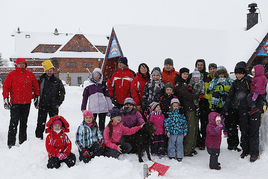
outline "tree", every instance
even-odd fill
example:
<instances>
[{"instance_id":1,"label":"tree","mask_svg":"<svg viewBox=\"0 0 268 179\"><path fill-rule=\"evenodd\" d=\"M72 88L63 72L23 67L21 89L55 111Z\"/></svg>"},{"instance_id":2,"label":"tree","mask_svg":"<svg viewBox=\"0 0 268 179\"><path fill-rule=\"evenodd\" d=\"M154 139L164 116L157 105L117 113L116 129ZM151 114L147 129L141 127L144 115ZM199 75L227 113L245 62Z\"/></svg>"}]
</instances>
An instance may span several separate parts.
<instances>
[{"instance_id":1,"label":"tree","mask_svg":"<svg viewBox=\"0 0 268 179\"><path fill-rule=\"evenodd\" d=\"M9 64L7 59L3 59L2 57L2 53L0 53L0 66L8 66L8 64Z\"/></svg>"}]
</instances>

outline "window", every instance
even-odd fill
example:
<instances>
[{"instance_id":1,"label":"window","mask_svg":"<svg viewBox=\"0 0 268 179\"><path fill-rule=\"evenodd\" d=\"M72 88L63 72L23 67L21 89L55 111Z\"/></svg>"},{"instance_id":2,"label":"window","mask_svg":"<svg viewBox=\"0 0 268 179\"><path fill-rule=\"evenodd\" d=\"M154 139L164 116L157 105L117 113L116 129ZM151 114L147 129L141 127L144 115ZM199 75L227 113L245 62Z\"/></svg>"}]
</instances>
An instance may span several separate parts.
<instances>
[{"instance_id":1,"label":"window","mask_svg":"<svg viewBox=\"0 0 268 179\"><path fill-rule=\"evenodd\" d=\"M87 45L86 49L87 53L89 51L89 47Z\"/></svg>"},{"instance_id":2,"label":"window","mask_svg":"<svg viewBox=\"0 0 268 179\"><path fill-rule=\"evenodd\" d=\"M70 46L68 47L69 51L72 51L74 49L72 48L74 47Z\"/></svg>"},{"instance_id":3,"label":"window","mask_svg":"<svg viewBox=\"0 0 268 179\"><path fill-rule=\"evenodd\" d=\"M45 52L45 48L43 47L41 47L41 52Z\"/></svg>"},{"instance_id":4,"label":"window","mask_svg":"<svg viewBox=\"0 0 268 179\"><path fill-rule=\"evenodd\" d=\"M52 52L55 52L56 50L56 48L54 46L52 49Z\"/></svg>"},{"instance_id":5,"label":"window","mask_svg":"<svg viewBox=\"0 0 268 179\"><path fill-rule=\"evenodd\" d=\"M68 61L66 64L66 68L70 68L70 63Z\"/></svg>"},{"instance_id":6,"label":"window","mask_svg":"<svg viewBox=\"0 0 268 179\"><path fill-rule=\"evenodd\" d=\"M78 51L78 46L75 46L75 51Z\"/></svg>"},{"instance_id":7,"label":"window","mask_svg":"<svg viewBox=\"0 0 268 179\"><path fill-rule=\"evenodd\" d=\"M77 80L78 85L81 85L82 83L82 78L83 77L79 76L78 75Z\"/></svg>"},{"instance_id":8,"label":"window","mask_svg":"<svg viewBox=\"0 0 268 179\"><path fill-rule=\"evenodd\" d=\"M83 68L87 68L87 63L83 63Z\"/></svg>"},{"instance_id":9,"label":"window","mask_svg":"<svg viewBox=\"0 0 268 179\"><path fill-rule=\"evenodd\" d=\"M92 67L92 63L88 63L88 67Z\"/></svg>"},{"instance_id":10,"label":"window","mask_svg":"<svg viewBox=\"0 0 268 179\"><path fill-rule=\"evenodd\" d=\"M101 63L98 63L98 68L101 68Z\"/></svg>"},{"instance_id":11,"label":"window","mask_svg":"<svg viewBox=\"0 0 268 179\"><path fill-rule=\"evenodd\" d=\"M76 68L76 63L72 63L71 66L72 64L72 68Z\"/></svg>"},{"instance_id":12,"label":"window","mask_svg":"<svg viewBox=\"0 0 268 179\"><path fill-rule=\"evenodd\" d=\"M34 66L34 64L32 63L30 63L29 66Z\"/></svg>"},{"instance_id":13,"label":"window","mask_svg":"<svg viewBox=\"0 0 268 179\"><path fill-rule=\"evenodd\" d=\"M49 54L51 51L51 50L48 46L46 49Z\"/></svg>"},{"instance_id":14,"label":"window","mask_svg":"<svg viewBox=\"0 0 268 179\"><path fill-rule=\"evenodd\" d=\"M80 51L84 51L84 47L82 45L80 48Z\"/></svg>"}]
</instances>

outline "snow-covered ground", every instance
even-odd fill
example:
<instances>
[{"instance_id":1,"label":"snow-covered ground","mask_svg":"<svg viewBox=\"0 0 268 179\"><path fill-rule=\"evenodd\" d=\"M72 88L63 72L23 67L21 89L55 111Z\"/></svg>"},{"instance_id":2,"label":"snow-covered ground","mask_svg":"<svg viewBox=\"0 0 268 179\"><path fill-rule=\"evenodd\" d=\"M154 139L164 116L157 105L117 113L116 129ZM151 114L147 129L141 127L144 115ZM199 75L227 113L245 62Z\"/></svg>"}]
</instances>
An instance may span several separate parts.
<instances>
[{"instance_id":1,"label":"snow-covered ground","mask_svg":"<svg viewBox=\"0 0 268 179\"><path fill-rule=\"evenodd\" d=\"M14 148L8 149L7 144L7 134L9 122L9 111L3 108L3 101L0 99L0 114L1 118L0 129L0 179L13 179L59 178L71 179L76 178L104 178L115 179L128 178L139 179L143 178L143 164L153 165L153 161L148 161L147 157L143 157L145 163L139 163L138 158L135 154L123 155L116 159L104 157L96 157L87 164L77 160L75 167L69 168L64 164L58 169L50 170L46 168L47 160L47 153L45 147L45 140L36 139L34 134L36 125L37 115L37 111L32 104L28 122L28 140L21 145L17 144ZM164 176L159 178L210 178L224 179L241 178L266 178L268 173L268 158L267 149L261 154L260 159L253 163L249 163L249 157L242 159L239 158L240 153L227 150L227 143L226 138L222 138L221 153L219 158L222 168L220 171L210 170L208 166L209 156L206 151L198 151L198 155L191 158L185 157L181 163L171 160L166 157L161 159L157 157L151 157L155 161L170 166L170 168ZM70 133L68 133L73 145L72 151L78 159L78 151L75 142L75 134L78 127L82 120L82 114L80 110L83 88L79 87L66 87L67 94L64 102L60 109L60 115L64 116L70 124ZM158 178L158 173L154 172L147 178L151 179ZM263 123L267 124L268 116L266 112ZM107 123L110 118L107 118ZM2 88L0 91L2 93Z\"/></svg>"}]
</instances>

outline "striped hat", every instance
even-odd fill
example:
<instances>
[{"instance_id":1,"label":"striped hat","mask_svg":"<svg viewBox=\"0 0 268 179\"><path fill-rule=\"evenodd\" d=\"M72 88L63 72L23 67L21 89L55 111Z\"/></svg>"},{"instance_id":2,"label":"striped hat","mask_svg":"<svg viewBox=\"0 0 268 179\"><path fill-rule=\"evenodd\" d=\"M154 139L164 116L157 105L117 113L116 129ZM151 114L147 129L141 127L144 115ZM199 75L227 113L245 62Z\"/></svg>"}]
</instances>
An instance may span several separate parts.
<instances>
[{"instance_id":1,"label":"striped hat","mask_svg":"<svg viewBox=\"0 0 268 179\"><path fill-rule=\"evenodd\" d=\"M150 108L154 111L157 106L160 104L156 102L152 102L149 106L150 106Z\"/></svg>"}]
</instances>

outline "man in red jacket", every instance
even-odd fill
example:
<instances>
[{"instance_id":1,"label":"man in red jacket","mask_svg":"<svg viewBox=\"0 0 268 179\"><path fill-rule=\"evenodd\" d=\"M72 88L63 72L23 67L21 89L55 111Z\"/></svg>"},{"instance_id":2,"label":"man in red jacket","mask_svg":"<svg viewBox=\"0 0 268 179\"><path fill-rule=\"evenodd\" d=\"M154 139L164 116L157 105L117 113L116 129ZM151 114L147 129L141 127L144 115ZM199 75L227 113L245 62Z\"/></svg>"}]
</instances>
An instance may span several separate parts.
<instances>
[{"instance_id":1,"label":"man in red jacket","mask_svg":"<svg viewBox=\"0 0 268 179\"><path fill-rule=\"evenodd\" d=\"M130 97L131 89L131 82L136 75L135 72L134 72L128 68L128 61L126 57L120 57L118 61L118 69L111 74L110 78L107 83L108 88L110 97L114 105L118 107L119 109L123 107L124 105L124 100L128 97Z\"/></svg>"},{"instance_id":2,"label":"man in red jacket","mask_svg":"<svg viewBox=\"0 0 268 179\"><path fill-rule=\"evenodd\" d=\"M166 83L170 82L174 85L172 86L175 86L175 74L178 74L179 76L180 73L174 70L176 69L173 66L173 60L171 58L167 58L166 60L165 58L163 71L162 74L162 81Z\"/></svg>"},{"instance_id":3,"label":"man in red jacket","mask_svg":"<svg viewBox=\"0 0 268 179\"><path fill-rule=\"evenodd\" d=\"M27 140L27 123L30 107L31 99L35 97L35 100L37 100L39 95L39 85L35 76L31 71L26 70L27 64L26 60L22 58L17 58L15 65L15 70L14 70L7 74L3 86L3 93L2 93L4 100L4 108L10 110L10 122L8 134L8 141L7 143L9 148L15 145L16 141L16 137L18 122L20 122L19 133L19 144L21 144ZM10 95L10 100L8 99Z\"/></svg>"}]
</instances>

